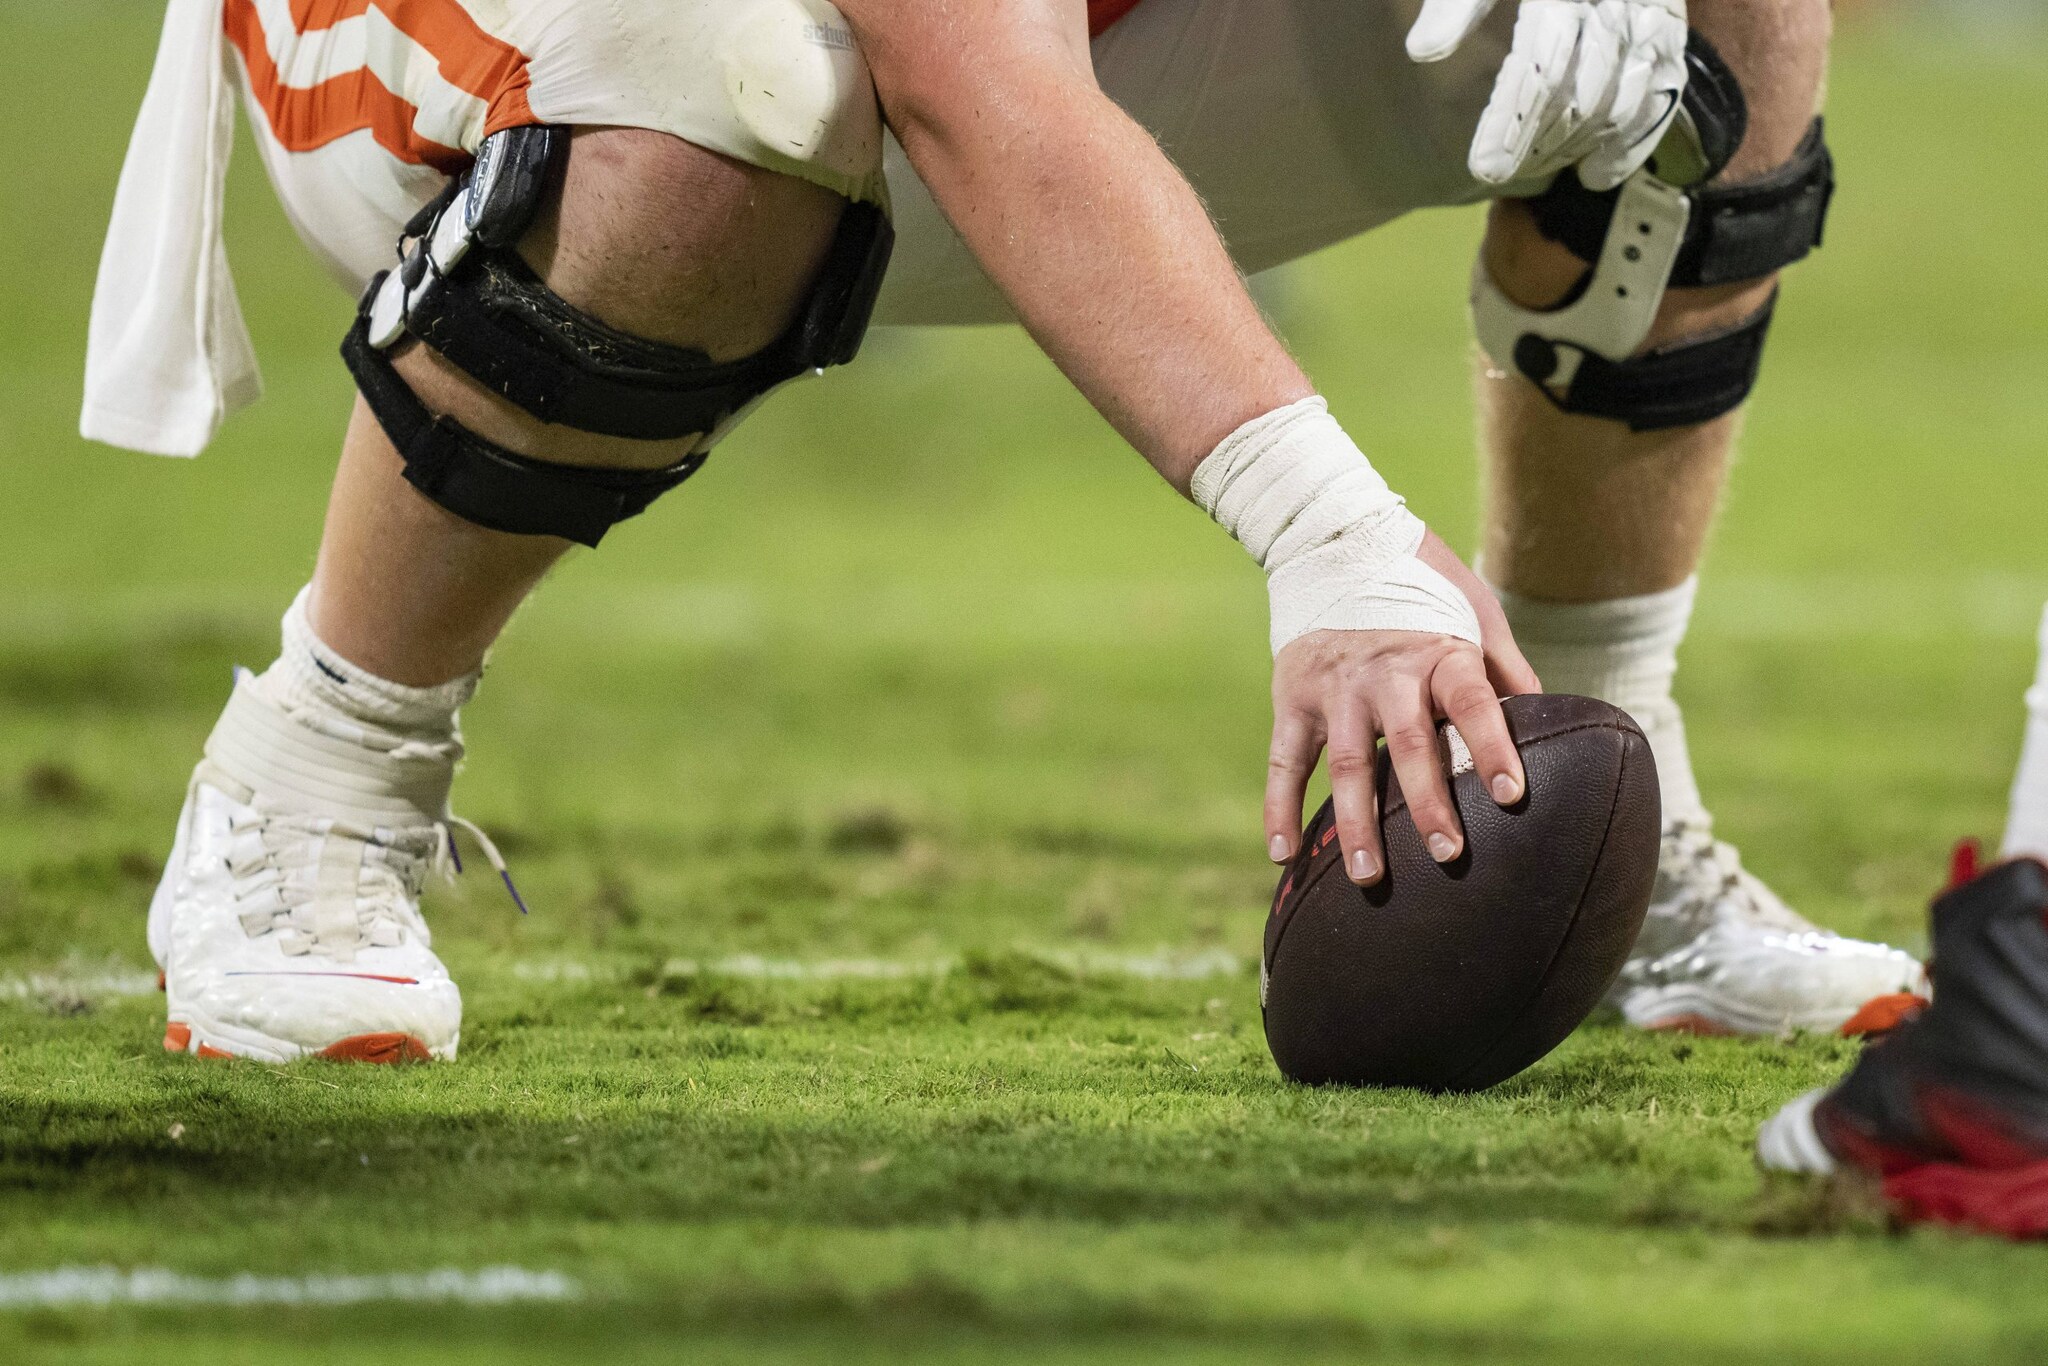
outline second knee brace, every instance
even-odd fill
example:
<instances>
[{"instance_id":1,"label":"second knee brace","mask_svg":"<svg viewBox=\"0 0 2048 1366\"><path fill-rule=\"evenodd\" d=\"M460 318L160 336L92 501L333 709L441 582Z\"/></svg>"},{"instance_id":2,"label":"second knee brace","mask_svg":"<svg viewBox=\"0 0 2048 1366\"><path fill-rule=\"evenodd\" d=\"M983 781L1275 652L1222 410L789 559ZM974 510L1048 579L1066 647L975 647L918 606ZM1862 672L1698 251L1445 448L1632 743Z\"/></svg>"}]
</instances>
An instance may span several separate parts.
<instances>
[{"instance_id":1,"label":"second knee brace","mask_svg":"<svg viewBox=\"0 0 2048 1366\"><path fill-rule=\"evenodd\" d=\"M1746 105L1728 67L1696 34L1688 48L1689 75L1683 115L1649 164L1614 190L1598 194L1584 188L1570 169L1528 202L1542 234L1574 251L1591 269L1563 304L1544 310L1523 308L1500 291L1482 261L1475 269L1472 302L1479 342L1497 365L1530 379L1562 411L1622 421L1633 430L1655 430L1704 422L1738 407L1753 386L1775 299L1737 326L1637 355L1669 285L1700 286L1760 279L1804 257L1819 244L1834 183L1832 163L1818 118L1790 162L1766 176L1736 185L1703 188L1739 148L1746 125Z\"/></svg>"}]
</instances>

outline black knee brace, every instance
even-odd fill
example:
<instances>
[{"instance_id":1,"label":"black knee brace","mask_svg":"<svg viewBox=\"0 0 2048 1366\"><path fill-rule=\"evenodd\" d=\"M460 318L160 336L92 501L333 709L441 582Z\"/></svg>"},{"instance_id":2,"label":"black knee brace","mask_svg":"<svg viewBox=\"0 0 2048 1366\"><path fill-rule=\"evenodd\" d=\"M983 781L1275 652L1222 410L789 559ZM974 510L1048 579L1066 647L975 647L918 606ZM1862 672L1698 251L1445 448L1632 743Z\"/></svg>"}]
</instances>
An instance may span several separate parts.
<instances>
[{"instance_id":1,"label":"black knee brace","mask_svg":"<svg viewBox=\"0 0 2048 1366\"><path fill-rule=\"evenodd\" d=\"M1647 166L1615 189L1597 193L1585 188L1570 168L1528 203L1542 235L1567 247L1592 268L1563 303L1547 311L1521 308L1501 293L1482 264L1475 270L1473 306L1482 344L1497 364L1531 379L1562 411L1618 420L1639 431L1697 424L1738 407L1753 387L1775 299L1737 326L1638 355L1667 287L1725 284L1762 278L1801 259L1819 244L1835 179L1819 118L1788 164L1756 181L1701 189L1733 156L1746 130L1747 110L1733 74L1696 33L1688 45L1689 78L1681 117Z\"/></svg>"},{"instance_id":2,"label":"black knee brace","mask_svg":"<svg viewBox=\"0 0 2048 1366\"><path fill-rule=\"evenodd\" d=\"M341 350L365 400L404 460L406 479L448 511L487 528L519 534L548 534L595 546L612 524L637 514L700 467L712 446L769 393L789 379L855 358L894 244L887 215L873 204L848 204L810 296L783 335L753 356L720 364L702 352L631 336L575 308L548 289L513 248L537 211L567 145L566 129L536 126L507 130L486 140L473 167L407 224L400 266L372 280ZM704 436L694 451L674 465L650 471L586 468L531 459L485 440L452 419L430 413L390 364L389 349L411 335L483 385L542 421L605 435L646 440Z\"/></svg>"}]
</instances>

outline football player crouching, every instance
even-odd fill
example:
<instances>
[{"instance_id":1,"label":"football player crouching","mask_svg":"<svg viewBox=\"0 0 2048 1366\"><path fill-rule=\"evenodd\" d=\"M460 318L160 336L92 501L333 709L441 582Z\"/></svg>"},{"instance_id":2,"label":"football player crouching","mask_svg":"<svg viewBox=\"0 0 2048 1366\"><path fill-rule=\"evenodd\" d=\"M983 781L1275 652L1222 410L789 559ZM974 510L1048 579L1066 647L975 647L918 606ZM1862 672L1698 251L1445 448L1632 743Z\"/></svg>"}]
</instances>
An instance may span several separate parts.
<instances>
[{"instance_id":1,"label":"football player crouching","mask_svg":"<svg viewBox=\"0 0 2048 1366\"><path fill-rule=\"evenodd\" d=\"M1779 271L1817 243L1832 173L1814 111L1827 33L1825 0L1631 0L1429 1L1419 12L1346 0L1038 0L1012 5L808 0L428 3L321 13L242 0L175 3L118 195L94 311L83 431L137 449L192 455L257 384L218 239L227 83L239 88L275 191L312 251L361 297L342 352L358 386L312 581L287 611L279 659L238 683L193 775L149 928L168 988L167 1045L238 1056L452 1057L461 1005L418 909L423 883L453 852L457 713L512 612L570 545L594 545L698 470L717 441L782 382L852 359L870 319L915 325L1016 317L1140 455L1247 547L1269 580L1275 716L1264 833L1276 861L1294 854L1308 774L1328 754L1347 872L1362 883L1382 876L1371 792L1382 739L1434 856L1455 859L1464 841L1435 753L1433 720L1457 721L1498 801L1516 801L1524 780L1496 698L1539 686L1510 620L1555 690L1594 693L1635 713L1657 749L1669 824L1658 904L1615 1002L1634 1024L1754 1033L1839 1025L1865 1001L1920 981L1909 956L1816 931L1778 904L1710 834L1669 683L1738 411L1755 377ZM1474 295L1490 488L1485 561L1499 598L1391 490L1260 316L1241 279L1417 208L1494 198Z\"/></svg>"}]
</instances>

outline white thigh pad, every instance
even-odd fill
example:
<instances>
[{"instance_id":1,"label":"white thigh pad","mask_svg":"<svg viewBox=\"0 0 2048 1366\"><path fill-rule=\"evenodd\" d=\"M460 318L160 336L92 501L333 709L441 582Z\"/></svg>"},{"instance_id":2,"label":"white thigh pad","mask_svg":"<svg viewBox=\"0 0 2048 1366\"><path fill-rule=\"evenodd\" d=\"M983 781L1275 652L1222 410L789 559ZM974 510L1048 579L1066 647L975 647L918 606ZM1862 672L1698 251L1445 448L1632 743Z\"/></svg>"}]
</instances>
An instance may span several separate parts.
<instances>
[{"instance_id":1,"label":"white thigh pad","mask_svg":"<svg viewBox=\"0 0 2048 1366\"><path fill-rule=\"evenodd\" d=\"M718 39L717 49L727 97L735 114L753 136L782 157L850 180L872 176L882 153L882 126L870 72L842 15L828 0L755 0L738 8Z\"/></svg>"}]
</instances>

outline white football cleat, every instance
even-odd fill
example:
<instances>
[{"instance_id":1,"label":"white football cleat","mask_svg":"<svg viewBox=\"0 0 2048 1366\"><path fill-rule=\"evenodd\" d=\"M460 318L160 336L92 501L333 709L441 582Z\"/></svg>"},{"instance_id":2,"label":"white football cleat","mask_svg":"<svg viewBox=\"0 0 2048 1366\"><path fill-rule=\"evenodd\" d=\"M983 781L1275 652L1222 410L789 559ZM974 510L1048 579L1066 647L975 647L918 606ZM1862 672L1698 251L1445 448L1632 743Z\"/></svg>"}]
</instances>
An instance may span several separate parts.
<instances>
[{"instance_id":1,"label":"white football cleat","mask_svg":"<svg viewBox=\"0 0 2048 1366\"><path fill-rule=\"evenodd\" d=\"M1652 900L1641 936L1607 999L1634 1027L1715 1035L1780 1035L1798 1031L1844 1031L1869 1006L1868 1018L1888 1024L1897 1014L1886 1005L1903 996L1924 996L1928 989L1924 969L1911 955L1886 945L1850 939L1819 929L1792 911L1768 887L1742 867L1736 849L1713 838L1707 825L1680 821L1666 827Z\"/></svg>"},{"instance_id":2,"label":"white football cleat","mask_svg":"<svg viewBox=\"0 0 2048 1366\"><path fill-rule=\"evenodd\" d=\"M248 674L243 674L193 776L166 871L150 906L148 936L167 994L166 1050L284 1062L308 1056L383 1062L454 1058L460 1035L461 995L436 954L417 903L428 875L453 860L452 824L468 827L502 875L503 863L480 832L447 812L447 796L461 748L459 738L437 743L408 740L312 711L290 711L269 699Z\"/></svg>"}]
</instances>

